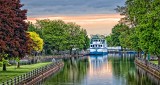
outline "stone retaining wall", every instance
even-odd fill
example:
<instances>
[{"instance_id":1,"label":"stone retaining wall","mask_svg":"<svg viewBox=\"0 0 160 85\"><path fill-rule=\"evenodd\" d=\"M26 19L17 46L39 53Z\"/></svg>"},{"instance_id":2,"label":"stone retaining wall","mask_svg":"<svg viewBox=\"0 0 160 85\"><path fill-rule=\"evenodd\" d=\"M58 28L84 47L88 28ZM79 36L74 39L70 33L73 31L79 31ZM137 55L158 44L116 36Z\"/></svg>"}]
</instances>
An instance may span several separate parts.
<instances>
[{"instance_id":1,"label":"stone retaining wall","mask_svg":"<svg viewBox=\"0 0 160 85\"><path fill-rule=\"evenodd\" d=\"M153 75L159 79L160 79L160 66L152 63L144 60L140 58L136 58L135 60L135 64L140 67L142 68Z\"/></svg>"}]
</instances>

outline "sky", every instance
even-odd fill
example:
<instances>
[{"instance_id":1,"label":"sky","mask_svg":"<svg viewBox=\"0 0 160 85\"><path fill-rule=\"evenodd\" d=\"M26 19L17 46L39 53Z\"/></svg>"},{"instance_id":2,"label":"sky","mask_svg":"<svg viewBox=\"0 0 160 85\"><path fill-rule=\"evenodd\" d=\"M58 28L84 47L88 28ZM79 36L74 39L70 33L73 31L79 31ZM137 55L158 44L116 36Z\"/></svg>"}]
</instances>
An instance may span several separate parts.
<instances>
[{"instance_id":1,"label":"sky","mask_svg":"<svg viewBox=\"0 0 160 85\"><path fill-rule=\"evenodd\" d=\"M36 19L50 19L52 20L57 19L61 19L65 21L66 22L74 22L81 26L83 28L87 30L88 35L93 34L97 34L108 35L111 33L111 29L112 29L114 25L116 25L121 17L114 9L119 5L119 6L123 6L125 2L125 0L21 0L21 3L24 4L23 9L27 9L28 11L27 15L28 19L27 20L32 22L34 23Z\"/></svg>"}]
</instances>

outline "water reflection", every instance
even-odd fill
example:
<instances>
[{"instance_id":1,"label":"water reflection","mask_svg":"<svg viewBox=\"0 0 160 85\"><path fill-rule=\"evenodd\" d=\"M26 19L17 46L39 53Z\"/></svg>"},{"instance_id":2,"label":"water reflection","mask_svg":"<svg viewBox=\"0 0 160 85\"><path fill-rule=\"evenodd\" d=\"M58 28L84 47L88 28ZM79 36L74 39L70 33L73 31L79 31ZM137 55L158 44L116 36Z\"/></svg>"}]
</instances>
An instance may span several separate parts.
<instances>
[{"instance_id":1,"label":"water reflection","mask_svg":"<svg viewBox=\"0 0 160 85\"><path fill-rule=\"evenodd\" d=\"M62 72L61 70L57 75L53 75L51 78L47 79L44 83L44 85L79 85L79 84L84 77L86 76L89 65L87 57L84 59L78 59L72 58L68 60L64 60L65 64L63 70L62 68Z\"/></svg>"},{"instance_id":2,"label":"water reflection","mask_svg":"<svg viewBox=\"0 0 160 85\"><path fill-rule=\"evenodd\" d=\"M136 76L137 74L136 78L139 80L145 80L143 79L147 80L151 80L149 81L153 84L151 85L157 85L155 84L160 85L160 80L158 79L154 76L149 73L148 73L144 70L141 68L137 66L136 67L137 71L136 69ZM146 85L150 85L148 84L147 83L142 81L138 81L140 85L140 83L142 83ZM147 74L148 77L146 77Z\"/></svg>"},{"instance_id":3,"label":"water reflection","mask_svg":"<svg viewBox=\"0 0 160 85\"><path fill-rule=\"evenodd\" d=\"M58 74L54 75L46 80L44 83L44 85L156 85L160 84L155 78L151 78L144 74L144 73L144 71L140 71L134 64L134 54L107 54L109 55L98 56L94 56L94 55L76 59L77 58L73 58L66 60L64 60L65 64L64 68Z\"/></svg>"},{"instance_id":4,"label":"water reflection","mask_svg":"<svg viewBox=\"0 0 160 85\"><path fill-rule=\"evenodd\" d=\"M100 55L98 56L91 55L89 59L90 63L89 61L90 65L90 67L92 67L96 69L100 67L106 62L107 62L107 55L101 56Z\"/></svg>"},{"instance_id":5,"label":"water reflection","mask_svg":"<svg viewBox=\"0 0 160 85\"><path fill-rule=\"evenodd\" d=\"M89 65L88 74L87 74L85 82L84 81L82 85L108 85L106 84L110 85L112 84L111 80L112 80L111 76L112 74L112 70L111 72L112 68L111 63L109 63L107 59L108 55L100 56L101 55L97 56L93 55L89 57L90 63L89 61Z\"/></svg>"}]
</instances>

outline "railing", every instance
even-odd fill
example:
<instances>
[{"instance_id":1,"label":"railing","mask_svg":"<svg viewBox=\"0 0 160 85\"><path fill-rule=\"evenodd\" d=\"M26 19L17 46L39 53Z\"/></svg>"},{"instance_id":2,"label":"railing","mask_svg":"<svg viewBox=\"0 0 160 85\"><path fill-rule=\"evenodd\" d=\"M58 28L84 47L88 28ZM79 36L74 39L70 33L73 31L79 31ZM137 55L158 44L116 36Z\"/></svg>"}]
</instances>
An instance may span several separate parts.
<instances>
[{"instance_id":1,"label":"railing","mask_svg":"<svg viewBox=\"0 0 160 85\"><path fill-rule=\"evenodd\" d=\"M51 56L44 56L47 57L43 59L45 60L42 59L41 61L43 61L46 60L44 61L49 60L51 61L53 58L56 59L65 59L73 57L79 57L79 55L75 55L63 54L65 55L61 55ZM81 56L83 56L82 54Z\"/></svg>"},{"instance_id":2,"label":"railing","mask_svg":"<svg viewBox=\"0 0 160 85\"><path fill-rule=\"evenodd\" d=\"M20 85L25 83L26 82L31 81L31 80L39 75L40 75L49 70L60 64L60 63L63 61L59 60L54 63L52 63L48 65L35 69L30 72L27 73L13 78L13 79L8 80L5 82L4 82L1 84L0 85Z\"/></svg>"},{"instance_id":3,"label":"railing","mask_svg":"<svg viewBox=\"0 0 160 85\"><path fill-rule=\"evenodd\" d=\"M160 65L157 65L148 61L141 58L136 58L136 62L137 61L145 65L149 68L151 68L155 70L160 72Z\"/></svg>"}]
</instances>

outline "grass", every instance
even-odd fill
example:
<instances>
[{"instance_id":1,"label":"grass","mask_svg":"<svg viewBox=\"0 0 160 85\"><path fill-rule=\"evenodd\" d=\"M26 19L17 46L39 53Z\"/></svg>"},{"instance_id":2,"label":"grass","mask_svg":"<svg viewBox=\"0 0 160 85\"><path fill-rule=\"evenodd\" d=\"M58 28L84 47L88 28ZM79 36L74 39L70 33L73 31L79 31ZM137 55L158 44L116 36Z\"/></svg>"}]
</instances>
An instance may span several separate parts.
<instances>
[{"instance_id":1,"label":"grass","mask_svg":"<svg viewBox=\"0 0 160 85\"><path fill-rule=\"evenodd\" d=\"M20 68L16 68L16 66L7 66L7 71L2 71L2 67L0 67L0 71L1 69L0 74L0 83L4 82L15 77L26 73L35 69L46 65L52 63L50 62L46 62L44 63L40 63L28 65L21 65Z\"/></svg>"},{"instance_id":2,"label":"grass","mask_svg":"<svg viewBox=\"0 0 160 85\"><path fill-rule=\"evenodd\" d=\"M151 62L158 65L158 61L149 61Z\"/></svg>"}]
</instances>

